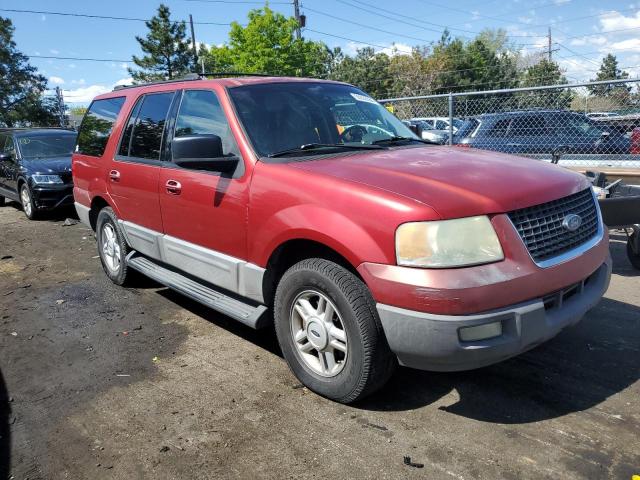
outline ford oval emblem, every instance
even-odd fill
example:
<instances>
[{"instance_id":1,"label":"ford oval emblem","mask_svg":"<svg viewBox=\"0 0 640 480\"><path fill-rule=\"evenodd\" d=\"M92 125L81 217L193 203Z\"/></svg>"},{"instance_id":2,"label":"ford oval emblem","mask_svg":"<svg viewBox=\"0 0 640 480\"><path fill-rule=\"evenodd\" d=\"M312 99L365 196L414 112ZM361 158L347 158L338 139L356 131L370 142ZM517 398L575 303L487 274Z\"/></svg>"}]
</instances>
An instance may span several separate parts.
<instances>
[{"instance_id":1,"label":"ford oval emblem","mask_svg":"<svg viewBox=\"0 0 640 480\"><path fill-rule=\"evenodd\" d=\"M565 216L562 222L562 226L569 231L576 231L580 227L582 223L582 218L578 215L574 214L570 214Z\"/></svg>"}]
</instances>

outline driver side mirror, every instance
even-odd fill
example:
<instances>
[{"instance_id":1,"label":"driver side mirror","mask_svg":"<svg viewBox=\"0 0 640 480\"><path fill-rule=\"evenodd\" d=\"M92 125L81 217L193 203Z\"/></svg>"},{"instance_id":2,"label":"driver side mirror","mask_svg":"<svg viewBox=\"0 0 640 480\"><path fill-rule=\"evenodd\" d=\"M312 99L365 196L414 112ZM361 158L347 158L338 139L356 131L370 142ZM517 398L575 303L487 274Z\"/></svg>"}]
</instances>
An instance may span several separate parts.
<instances>
[{"instance_id":1,"label":"driver side mirror","mask_svg":"<svg viewBox=\"0 0 640 480\"><path fill-rule=\"evenodd\" d=\"M14 155L10 153L2 152L0 152L0 162L10 162L14 161Z\"/></svg>"},{"instance_id":2,"label":"driver side mirror","mask_svg":"<svg viewBox=\"0 0 640 480\"><path fill-rule=\"evenodd\" d=\"M218 135L208 134L206 135L197 135L178 137L174 138L171 145L172 155L174 163L183 168L197 170L201 170L219 172L230 172L235 170L240 158L233 156L224 156L221 139Z\"/></svg>"}]
</instances>

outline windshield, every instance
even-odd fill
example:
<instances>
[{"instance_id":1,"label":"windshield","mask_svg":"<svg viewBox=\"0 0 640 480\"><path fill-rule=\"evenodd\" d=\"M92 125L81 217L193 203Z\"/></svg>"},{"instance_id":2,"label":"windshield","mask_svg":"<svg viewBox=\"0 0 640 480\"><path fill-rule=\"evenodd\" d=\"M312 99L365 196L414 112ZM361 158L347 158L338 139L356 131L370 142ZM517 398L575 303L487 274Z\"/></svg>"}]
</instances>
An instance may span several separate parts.
<instances>
[{"instance_id":1,"label":"windshield","mask_svg":"<svg viewBox=\"0 0 640 480\"><path fill-rule=\"evenodd\" d=\"M596 137L602 135L603 130L597 127L588 117L580 115L567 115L562 119L566 129L571 135L590 136Z\"/></svg>"},{"instance_id":2,"label":"windshield","mask_svg":"<svg viewBox=\"0 0 640 480\"><path fill-rule=\"evenodd\" d=\"M351 86L326 83L294 82L250 85L230 89L229 93L235 105L238 116L258 155L264 157L290 149L312 144L372 145L378 142L399 137L405 137L420 141L409 128L369 96ZM309 153L318 154L322 152L316 151Z\"/></svg>"},{"instance_id":3,"label":"windshield","mask_svg":"<svg viewBox=\"0 0 640 480\"><path fill-rule=\"evenodd\" d=\"M29 135L17 137L17 141L22 157L26 159L37 159L58 157L71 155L75 147L76 140L76 136L72 134L66 134L53 133L49 134Z\"/></svg>"}]
</instances>

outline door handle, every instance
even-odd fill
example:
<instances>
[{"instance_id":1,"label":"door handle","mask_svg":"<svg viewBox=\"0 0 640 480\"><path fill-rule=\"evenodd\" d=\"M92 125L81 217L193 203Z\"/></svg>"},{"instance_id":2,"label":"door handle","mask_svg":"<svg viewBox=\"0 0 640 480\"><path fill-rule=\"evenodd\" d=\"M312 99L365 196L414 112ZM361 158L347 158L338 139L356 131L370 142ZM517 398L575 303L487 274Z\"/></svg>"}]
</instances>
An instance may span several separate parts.
<instances>
[{"instance_id":1,"label":"door handle","mask_svg":"<svg viewBox=\"0 0 640 480\"><path fill-rule=\"evenodd\" d=\"M165 187L168 194L177 195L181 193L182 186L181 186L180 182L173 180L167 180Z\"/></svg>"},{"instance_id":2,"label":"door handle","mask_svg":"<svg viewBox=\"0 0 640 480\"><path fill-rule=\"evenodd\" d=\"M109 173L110 180L113 182L116 182L120 180L120 172L116 170L111 170Z\"/></svg>"}]
</instances>

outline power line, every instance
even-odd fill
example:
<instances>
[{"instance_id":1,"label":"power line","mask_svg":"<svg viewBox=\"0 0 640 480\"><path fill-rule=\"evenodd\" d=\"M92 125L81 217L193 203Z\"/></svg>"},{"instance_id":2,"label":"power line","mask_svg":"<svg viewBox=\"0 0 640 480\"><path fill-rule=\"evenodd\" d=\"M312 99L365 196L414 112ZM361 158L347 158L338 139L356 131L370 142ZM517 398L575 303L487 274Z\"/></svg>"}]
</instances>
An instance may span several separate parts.
<instances>
[{"instance_id":1,"label":"power line","mask_svg":"<svg viewBox=\"0 0 640 480\"><path fill-rule=\"evenodd\" d=\"M385 46L366 42L347 37L342 36L329 33L307 28L306 30L310 32L341 39L356 43L370 46L382 49L387 49L391 48L389 45ZM410 51L405 51L406 53L410 53Z\"/></svg>"},{"instance_id":2,"label":"power line","mask_svg":"<svg viewBox=\"0 0 640 480\"><path fill-rule=\"evenodd\" d=\"M48 15L63 16L87 18L108 20L129 21L147 22L151 19L136 18L132 17L123 17L99 15L85 14L66 12L46 11L11 9L0 9L0 11L18 13L41 14ZM194 24L205 25L229 26L231 23L209 22L194 22ZM186 23L186 20L174 20L170 23Z\"/></svg>"},{"instance_id":3,"label":"power line","mask_svg":"<svg viewBox=\"0 0 640 480\"><path fill-rule=\"evenodd\" d=\"M126 63L133 63L133 60L110 59L94 58L72 57L53 56L39 55L31 55L28 57L35 58L51 59L62 60L89 61L102 62L110 62L117 63L115 62Z\"/></svg>"},{"instance_id":4,"label":"power line","mask_svg":"<svg viewBox=\"0 0 640 480\"><path fill-rule=\"evenodd\" d=\"M373 26L360 23L353 21L350 17L349 19L337 16L314 9L307 6L306 5L305 10L306 10L331 18L353 25L357 25L369 29L396 36L407 38L415 40L422 42L428 43L431 41L424 39L403 34L386 30Z\"/></svg>"}]
</instances>

